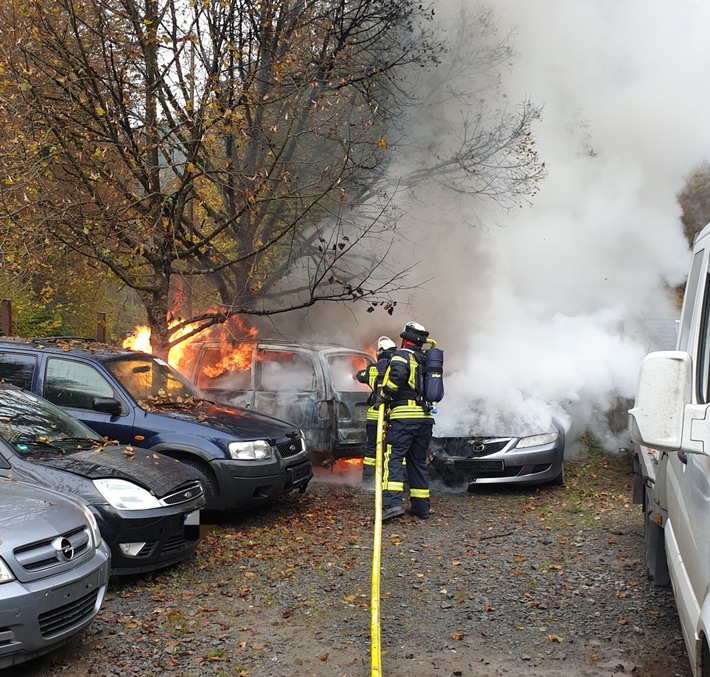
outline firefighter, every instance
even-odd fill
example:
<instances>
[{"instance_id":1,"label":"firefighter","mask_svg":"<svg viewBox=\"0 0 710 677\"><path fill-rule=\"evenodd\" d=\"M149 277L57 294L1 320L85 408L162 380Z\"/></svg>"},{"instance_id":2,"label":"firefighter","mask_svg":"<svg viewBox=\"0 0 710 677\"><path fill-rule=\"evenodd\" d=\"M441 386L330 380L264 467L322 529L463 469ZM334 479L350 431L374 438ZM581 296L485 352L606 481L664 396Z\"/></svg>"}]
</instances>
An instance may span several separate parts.
<instances>
[{"instance_id":1,"label":"firefighter","mask_svg":"<svg viewBox=\"0 0 710 677\"><path fill-rule=\"evenodd\" d=\"M364 486L372 488L375 474L377 433L378 409L374 403L380 391L384 377L389 361L396 349L396 344L388 336L380 336L377 342L377 362L356 373L354 378L364 384L368 385L372 390L368 400L369 407L367 411L366 433L367 437L367 445L363 463L362 481Z\"/></svg>"},{"instance_id":2,"label":"firefighter","mask_svg":"<svg viewBox=\"0 0 710 677\"><path fill-rule=\"evenodd\" d=\"M423 326L415 322L408 322L401 333L402 345L391 358L376 405L384 402L388 409L388 423L383 468L382 521L387 520L404 514L403 501L405 474L409 485L409 513L424 520L430 515L430 497L427 464L427 453L433 431L434 417L423 397L424 388L423 377L424 357L423 346L429 335Z\"/></svg>"}]
</instances>

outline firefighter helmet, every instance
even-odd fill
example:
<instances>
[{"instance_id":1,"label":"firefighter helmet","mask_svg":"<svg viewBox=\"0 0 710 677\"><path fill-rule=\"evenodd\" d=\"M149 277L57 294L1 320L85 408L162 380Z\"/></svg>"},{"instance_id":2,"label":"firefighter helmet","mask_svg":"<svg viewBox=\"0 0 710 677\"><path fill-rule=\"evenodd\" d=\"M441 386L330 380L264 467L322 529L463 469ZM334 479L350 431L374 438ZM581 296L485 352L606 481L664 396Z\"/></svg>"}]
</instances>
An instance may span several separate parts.
<instances>
[{"instance_id":1,"label":"firefighter helmet","mask_svg":"<svg viewBox=\"0 0 710 677\"><path fill-rule=\"evenodd\" d=\"M396 344L389 337L385 336L380 336L377 342L377 352L378 356L388 350L392 350L396 349Z\"/></svg>"},{"instance_id":2,"label":"firefighter helmet","mask_svg":"<svg viewBox=\"0 0 710 677\"><path fill-rule=\"evenodd\" d=\"M418 345L423 345L429 335L429 333L422 325L416 322L408 322L400 334L401 338L408 340Z\"/></svg>"}]
</instances>

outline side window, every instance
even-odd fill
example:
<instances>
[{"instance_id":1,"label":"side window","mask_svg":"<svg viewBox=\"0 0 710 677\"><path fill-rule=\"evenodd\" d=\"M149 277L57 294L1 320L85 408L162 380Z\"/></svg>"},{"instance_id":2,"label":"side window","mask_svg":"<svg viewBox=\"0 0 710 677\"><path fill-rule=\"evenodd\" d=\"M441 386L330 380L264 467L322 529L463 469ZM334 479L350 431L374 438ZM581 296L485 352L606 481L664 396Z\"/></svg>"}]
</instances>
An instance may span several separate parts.
<instances>
[{"instance_id":1,"label":"side window","mask_svg":"<svg viewBox=\"0 0 710 677\"><path fill-rule=\"evenodd\" d=\"M268 391L293 391L310 392L316 389L316 378L314 362L310 355L303 353L288 351L266 350L261 353L261 390Z\"/></svg>"},{"instance_id":2,"label":"side window","mask_svg":"<svg viewBox=\"0 0 710 677\"><path fill-rule=\"evenodd\" d=\"M692 321L695 316L695 307L698 296L701 290L700 284L700 278L705 252L704 248L694 253L685 291L685 300L684 298L685 311L682 318L682 325L679 331L678 350L689 352L690 349L688 343Z\"/></svg>"},{"instance_id":3,"label":"side window","mask_svg":"<svg viewBox=\"0 0 710 677\"><path fill-rule=\"evenodd\" d=\"M708 403L710 400L710 337L708 333L710 330L710 275L706 275L705 282L705 286L701 314L701 321L699 331L699 336L697 360L697 395L699 403Z\"/></svg>"},{"instance_id":4,"label":"side window","mask_svg":"<svg viewBox=\"0 0 710 677\"><path fill-rule=\"evenodd\" d=\"M0 380L31 391L33 377L37 362L35 357L31 355L8 353L0 353Z\"/></svg>"},{"instance_id":5,"label":"side window","mask_svg":"<svg viewBox=\"0 0 710 677\"><path fill-rule=\"evenodd\" d=\"M364 369L370 364L365 357L358 355L342 355L329 356L327 360L332 378L334 389L339 392L363 392L369 394L370 390L368 385L359 382L353 378L354 374Z\"/></svg>"},{"instance_id":6,"label":"side window","mask_svg":"<svg viewBox=\"0 0 710 677\"><path fill-rule=\"evenodd\" d=\"M92 409L93 398L102 397L108 398L116 397L113 387L96 369L89 365L59 358L49 358L45 376L44 397L56 405L64 407L87 409Z\"/></svg>"},{"instance_id":7,"label":"side window","mask_svg":"<svg viewBox=\"0 0 710 677\"><path fill-rule=\"evenodd\" d=\"M201 357L199 370L195 377L196 385L203 390L217 389L222 390L247 390L251 389L252 365L252 346L247 344L246 350L242 351L234 350L225 357L220 348L205 348Z\"/></svg>"}]
</instances>

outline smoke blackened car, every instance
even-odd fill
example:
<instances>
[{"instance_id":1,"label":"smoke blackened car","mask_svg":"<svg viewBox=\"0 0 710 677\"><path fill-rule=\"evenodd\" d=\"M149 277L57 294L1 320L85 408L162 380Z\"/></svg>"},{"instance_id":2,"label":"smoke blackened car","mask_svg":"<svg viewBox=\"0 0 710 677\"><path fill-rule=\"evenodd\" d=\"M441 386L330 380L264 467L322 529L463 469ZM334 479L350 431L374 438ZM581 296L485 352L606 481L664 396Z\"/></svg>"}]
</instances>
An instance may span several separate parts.
<instances>
[{"instance_id":1,"label":"smoke blackened car","mask_svg":"<svg viewBox=\"0 0 710 677\"><path fill-rule=\"evenodd\" d=\"M256 340L196 340L187 344L175 366L211 399L251 409L289 420L298 425L305 435L313 463L325 466L338 459L364 457L367 442L365 428L370 388L354 379L353 375L375 361L368 353L336 345L312 344L278 339L260 338Z\"/></svg>"},{"instance_id":2,"label":"smoke blackened car","mask_svg":"<svg viewBox=\"0 0 710 677\"><path fill-rule=\"evenodd\" d=\"M261 413L214 402L164 361L149 354L85 340L61 338L27 340L4 338L0 340L0 378L43 397L78 419L106 439L179 461L199 479L204 490L207 510L234 512L264 506L290 490L304 491L313 475L306 444L302 433L296 425Z\"/></svg>"},{"instance_id":3,"label":"smoke blackened car","mask_svg":"<svg viewBox=\"0 0 710 677\"><path fill-rule=\"evenodd\" d=\"M111 548L112 574L135 574L154 570L174 564L192 556L199 543L199 531L185 525L187 518L206 504L200 483L191 471L170 458L115 444L107 445L104 440L82 423L35 395L12 386L0 384L0 476L15 479L57 491L86 505L96 519L103 538Z\"/></svg>"},{"instance_id":4,"label":"smoke blackened car","mask_svg":"<svg viewBox=\"0 0 710 677\"><path fill-rule=\"evenodd\" d=\"M432 476L439 479L448 485L475 484L520 484L531 485L546 484L563 485L565 480L564 471L565 429L559 420L553 418L546 424L526 422L516 415L506 415L496 412L494 416L482 415L465 434L440 437L436 429L429 448L429 457Z\"/></svg>"}]
</instances>

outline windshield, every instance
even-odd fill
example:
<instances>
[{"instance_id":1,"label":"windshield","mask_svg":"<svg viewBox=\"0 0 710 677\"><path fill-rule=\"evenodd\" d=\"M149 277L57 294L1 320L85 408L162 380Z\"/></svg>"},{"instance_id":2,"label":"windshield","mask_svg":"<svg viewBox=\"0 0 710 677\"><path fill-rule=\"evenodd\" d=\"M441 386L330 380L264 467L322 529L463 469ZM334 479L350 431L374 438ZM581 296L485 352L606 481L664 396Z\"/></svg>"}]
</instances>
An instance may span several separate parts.
<instances>
[{"instance_id":1,"label":"windshield","mask_svg":"<svg viewBox=\"0 0 710 677\"><path fill-rule=\"evenodd\" d=\"M106 366L128 391L138 403L143 406L167 404L179 404L191 399L203 399L203 395L200 390L162 360L148 355L132 355L107 361Z\"/></svg>"},{"instance_id":2,"label":"windshield","mask_svg":"<svg viewBox=\"0 0 710 677\"><path fill-rule=\"evenodd\" d=\"M59 449L63 451L77 451L83 448L87 449L103 444L103 439L84 424L43 399L25 391L8 388L0 388L0 436L13 446L18 453L26 455L36 450L36 446L45 446ZM86 445L76 444L86 439ZM72 442L67 448L62 442Z\"/></svg>"},{"instance_id":3,"label":"windshield","mask_svg":"<svg viewBox=\"0 0 710 677\"><path fill-rule=\"evenodd\" d=\"M359 392L370 393L370 386L366 383L361 383L354 379L354 374L366 368L371 362L364 356L357 354L341 353L334 355L329 355L327 359L332 377L334 389L339 392Z\"/></svg>"}]
</instances>

